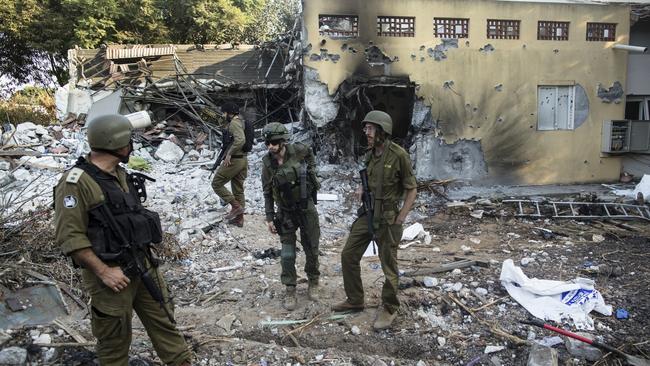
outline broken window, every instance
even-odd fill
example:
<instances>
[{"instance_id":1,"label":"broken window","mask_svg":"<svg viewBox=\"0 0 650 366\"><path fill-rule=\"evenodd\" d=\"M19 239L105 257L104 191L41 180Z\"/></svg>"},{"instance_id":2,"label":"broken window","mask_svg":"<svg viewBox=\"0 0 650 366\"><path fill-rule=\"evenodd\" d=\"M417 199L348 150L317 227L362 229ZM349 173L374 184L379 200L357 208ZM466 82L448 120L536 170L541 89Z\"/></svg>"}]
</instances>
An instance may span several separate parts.
<instances>
[{"instance_id":1,"label":"broken window","mask_svg":"<svg viewBox=\"0 0 650 366\"><path fill-rule=\"evenodd\" d=\"M586 38L587 41L614 41L615 39L616 23L587 23L587 27Z\"/></svg>"},{"instance_id":2,"label":"broken window","mask_svg":"<svg viewBox=\"0 0 650 366\"><path fill-rule=\"evenodd\" d=\"M465 18L434 18L434 36L440 38L468 38L469 23L469 19Z\"/></svg>"},{"instance_id":3,"label":"broken window","mask_svg":"<svg viewBox=\"0 0 650 366\"><path fill-rule=\"evenodd\" d=\"M319 35L340 38L353 38L359 36L358 25L358 16L354 15L319 15Z\"/></svg>"},{"instance_id":4,"label":"broken window","mask_svg":"<svg viewBox=\"0 0 650 366\"><path fill-rule=\"evenodd\" d=\"M384 36L407 37L414 37L415 33L415 17L405 17L383 16L377 16L377 36Z\"/></svg>"},{"instance_id":5,"label":"broken window","mask_svg":"<svg viewBox=\"0 0 650 366\"><path fill-rule=\"evenodd\" d=\"M625 119L634 120L650 120L650 98L636 97L628 97L626 102L625 115Z\"/></svg>"},{"instance_id":6,"label":"broken window","mask_svg":"<svg viewBox=\"0 0 650 366\"><path fill-rule=\"evenodd\" d=\"M487 38L492 39L519 39L520 27L520 20L488 19L487 22Z\"/></svg>"},{"instance_id":7,"label":"broken window","mask_svg":"<svg viewBox=\"0 0 650 366\"><path fill-rule=\"evenodd\" d=\"M542 131L549 130L574 130L575 101L575 85L565 85L559 86L551 85L538 86L538 130Z\"/></svg>"},{"instance_id":8,"label":"broken window","mask_svg":"<svg viewBox=\"0 0 650 366\"><path fill-rule=\"evenodd\" d=\"M569 36L569 22L547 21L538 21L538 31L537 40L568 40Z\"/></svg>"}]
</instances>

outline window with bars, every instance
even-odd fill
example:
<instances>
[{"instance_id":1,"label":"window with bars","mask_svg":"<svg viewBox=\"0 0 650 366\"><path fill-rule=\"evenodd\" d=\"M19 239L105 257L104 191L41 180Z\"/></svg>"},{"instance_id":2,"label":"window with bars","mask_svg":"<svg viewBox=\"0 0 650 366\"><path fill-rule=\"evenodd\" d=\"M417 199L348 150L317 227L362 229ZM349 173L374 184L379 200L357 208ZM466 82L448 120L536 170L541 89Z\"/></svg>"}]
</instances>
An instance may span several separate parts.
<instances>
[{"instance_id":1,"label":"window with bars","mask_svg":"<svg viewBox=\"0 0 650 366\"><path fill-rule=\"evenodd\" d=\"M358 16L354 15L319 15L319 35L337 38L353 38L359 36L358 25Z\"/></svg>"},{"instance_id":2,"label":"window with bars","mask_svg":"<svg viewBox=\"0 0 650 366\"><path fill-rule=\"evenodd\" d=\"M440 38L468 38L469 24L469 19L465 18L434 18L434 36Z\"/></svg>"},{"instance_id":3,"label":"window with bars","mask_svg":"<svg viewBox=\"0 0 650 366\"><path fill-rule=\"evenodd\" d=\"M414 37L415 33L415 17L407 17L385 16L377 16L377 35L380 36L409 37Z\"/></svg>"},{"instance_id":4,"label":"window with bars","mask_svg":"<svg viewBox=\"0 0 650 366\"><path fill-rule=\"evenodd\" d=\"M615 39L616 23L587 23L587 27L586 38L587 41L614 41Z\"/></svg>"},{"instance_id":5,"label":"window with bars","mask_svg":"<svg viewBox=\"0 0 650 366\"><path fill-rule=\"evenodd\" d=\"M520 20L488 19L487 22L487 38L492 39L519 39L520 29Z\"/></svg>"},{"instance_id":6,"label":"window with bars","mask_svg":"<svg viewBox=\"0 0 650 366\"><path fill-rule=\"evenodd\" d=\"M538 25L537 40L568 40L569 36L569 22L547 21L538 21Z\"/></svg>"}]
</instances>

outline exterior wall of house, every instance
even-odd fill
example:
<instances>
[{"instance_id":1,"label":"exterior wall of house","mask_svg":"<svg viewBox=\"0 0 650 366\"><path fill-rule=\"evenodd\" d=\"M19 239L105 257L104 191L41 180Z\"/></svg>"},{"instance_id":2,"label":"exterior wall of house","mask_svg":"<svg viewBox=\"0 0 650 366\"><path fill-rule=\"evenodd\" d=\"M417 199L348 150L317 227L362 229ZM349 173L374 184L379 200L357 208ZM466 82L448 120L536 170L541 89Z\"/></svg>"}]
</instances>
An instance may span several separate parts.
<instances>
[{"instance_id":1,"label":"exterior wall of house","mask_svg":"<svg viewBox=\"0 0 650 366\"><path fill-rule=\"evenodd\" d=\"M304 56L304 64L327 88L331 96L341 83L354 74L405 76L417 84L416 94L429 108L437 128L435 133L420 137L415 150L434 149L436 154L415 151L416 169L421 179L448 179L468 176L453 168L458 147L465 143L479 146L468 155L481 154L488 171L473 176L473 180L509 184L540 184L611 181L618 179L621 167L621 157L601 155L601 133L603 120L624 118L623 94L625 90L628 52L609 48L615 43L628 44L630 9L625 5L592 5L508 2L481 0L339 0L317 1L306 0L303 5L304 42L312 47ZM538 85L576 86L574 130L538 131ZM359 37L339 39L319 35L319 14L358 15ZM415 18L415 37L377 37L377 16L411 16ZM433 17L469 18L469 37L457 39L457 48L450 42L434 36ZM519 40L487 39L487 19L521 20ZM568 41L537 40L538 20L570 22ZM616 42L586 41L586 22L616 23ZM368 65L364 49L376 45L391 62L377 66ZM439 165L449 165L451 169L438 169ZM440 147L455 146L449 150Z\"/></svg>"}]
</instances>

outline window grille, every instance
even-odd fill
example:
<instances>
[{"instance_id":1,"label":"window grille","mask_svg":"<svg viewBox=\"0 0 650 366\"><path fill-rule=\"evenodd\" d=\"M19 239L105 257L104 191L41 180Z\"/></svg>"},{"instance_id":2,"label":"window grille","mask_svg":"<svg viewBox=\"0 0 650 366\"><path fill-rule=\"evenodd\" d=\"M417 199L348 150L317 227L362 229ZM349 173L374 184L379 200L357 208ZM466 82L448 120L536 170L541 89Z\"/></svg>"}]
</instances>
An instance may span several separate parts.
<instances>
[{"instance_id":1,"label":"window grille","mask_svg":"<svg viewBox=\"0 0 650 366\"><path fill-rule=\"evenodd\" d=\"M325 36L341 38L353 38L359 36L358 23L358 16L354 15L319 15L319 36Z\"/></svg>"},{"instance_id":2,"label":"window grille","mask_svg":"<svg viewBox=\"0 0 650 366\"><path fill-rule=\"evenodd\" d=\"M487 19L487 39L519 39L520 31L520 20Z\"/></svg>"},{"instance_id":3,"label":"window grille","mask_svg":"<svg viewBox=\"0 0 650 366\"><path fill-rule=\"evenodd\" d=\"M587 23L587 27L586 38L587 41L615 41L616 23Z\"/></svg>"},{"instance_id":4,"label":"window grille","mask_svg":"<svg viewBox=\"0 0 650 366\"><path fill-rule=\"evenodd\" d=\"M442 38L468 38L469 23L469 19L463 18L434 18L434 33L435 37Z\"/></svg>"},{"instance_id":5,"label":"window grille","mask_svg":"<svg viewBox=\"0 0 650 366\"><path fill-rule=\"evenodd\" d=\"M569 22L545 21L538 21L538 29L537 40L568 40L569 36Z\"/></svg>"},{"instance_id":6,"label":"window grille","mask_svg":"<svg viewBox=\"0 0 650 366\"><path fill-rule=\"evenodd\" d=\"M409 37L415 37L415 17L406 17L384 16L377 16L377 35L380 36Z\"/></svg>"}]
</instances>

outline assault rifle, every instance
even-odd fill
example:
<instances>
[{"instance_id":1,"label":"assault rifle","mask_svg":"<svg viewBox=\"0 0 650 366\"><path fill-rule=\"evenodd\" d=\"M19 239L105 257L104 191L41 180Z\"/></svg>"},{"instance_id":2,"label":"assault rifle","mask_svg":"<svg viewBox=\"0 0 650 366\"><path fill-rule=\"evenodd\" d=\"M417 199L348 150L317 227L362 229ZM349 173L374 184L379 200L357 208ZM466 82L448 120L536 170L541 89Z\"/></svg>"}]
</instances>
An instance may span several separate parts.
<instances>
[{"instance_id":1,"label":"assault rifle","mask_svg":"<svg viewBox=\"0 0 650 366\"><path fill-rule=\"evenodd\" d=\"M153 299L158 302L168 318L174 325L176 322L165 305L165 300L161 290L152 278L138 254L137 249L140 249L142 253L146 256L147 248L135 248L135 246L128 242L124 234L120 229L112 213L109 209L105 202L99 206L100 211L104 216L111 230L121 243L121 253L120 258L125 264L124 273L133 273L138 276ZM154 265L152 257L149 264Z\"/></svg>"},{"instance_id":2,"label":"assault rifle","mask_svg":"<svg viewBox=\"0 0 650 366\"><path fill-rule=\"evenodd\" d=\"M225 158L226 154L230 148L234 141L234 137L231 132L226 129L224 129L222 133L222 146L219 154L216 159L214 164L211 169L210 178L214 174L215 170L219 167Z\"/></svg>"},{"instance_id":3,"label":"assault rifle","mask_svg":"<svg viewBox=\"0 0 650 366\"><path fill-rule=\"evenodd\" d=\"M376 234L374 228L374 194L370 190L368 180L367 168L366 170L365 168L359 171L362 185L362 195L363 211L365 212L367 220L368 232L372 238L372 242L376 243L377 241ZM373 254L376 254L374 245L373 247Z\"/></svg>"}]
</instances>

